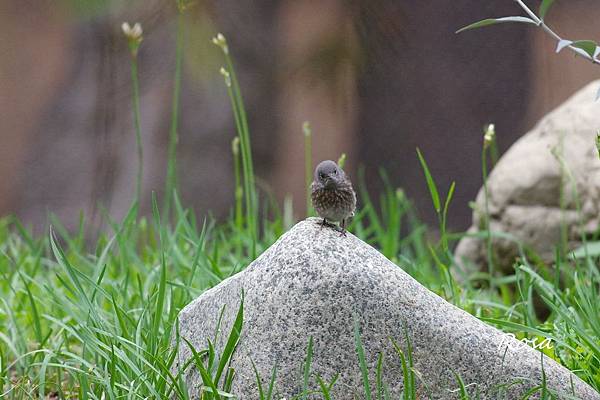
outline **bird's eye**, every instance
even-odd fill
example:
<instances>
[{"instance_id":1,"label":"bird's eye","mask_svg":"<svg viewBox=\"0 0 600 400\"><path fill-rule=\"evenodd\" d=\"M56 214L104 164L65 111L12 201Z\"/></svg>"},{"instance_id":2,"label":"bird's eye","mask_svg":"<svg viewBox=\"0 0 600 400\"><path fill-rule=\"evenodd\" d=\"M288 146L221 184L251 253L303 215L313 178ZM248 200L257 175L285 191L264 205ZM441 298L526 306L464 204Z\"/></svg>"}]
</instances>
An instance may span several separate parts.
<instances>
[{"instance_id":1,"label":"bird's eye","mask_svg":"<svg viewBox=\"0 0 600 400\"><path fill-rule=\"evenodd\" d=\"M320 179L324 179L325 177L326 176L322 173L319 174Z\"/></svg>"},{"instance_id":2,"label":"bird's eye","mask_svg":"<svg viewBox=\"0 0 600 400\"><path fill-rule=\"evenodd\" d=\"M337 175L337 169L333 171L335 175L336 174Z\"/></svg>"}]
</instances>

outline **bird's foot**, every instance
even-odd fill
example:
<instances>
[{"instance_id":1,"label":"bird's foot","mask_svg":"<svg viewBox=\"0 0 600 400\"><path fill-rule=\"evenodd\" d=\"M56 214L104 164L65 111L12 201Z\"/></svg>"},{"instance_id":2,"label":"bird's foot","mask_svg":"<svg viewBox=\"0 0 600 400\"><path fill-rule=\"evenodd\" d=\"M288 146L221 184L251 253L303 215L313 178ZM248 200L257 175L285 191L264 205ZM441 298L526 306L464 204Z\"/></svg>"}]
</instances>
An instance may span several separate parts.
<instances>
[{"instance_id":1,"label":"bird's foot","mask_svg":"<svg viewBox=\"0 0 600 400\"><path fill-rule=\"evenodd\" d=\"M335 229L337 228L337 225L333 224L334 223L329 222L324 218L320 224L318 225L321 225L321 229L325 226Z\"/></svg>"},{"instance_id":2,"label":"bird's foot","mask_svg":"<svg viewBox=\"0 0 600 400\"><path fill-rule=\"evenodd\" d=\"M346 236L346 231L345 227L339 226L335 223L329 222L325 219L323 219L319 224L321 228L321 229L325 226L330 228L338 232L340 232L340 236Z\"/></svg>"}]
</instances>

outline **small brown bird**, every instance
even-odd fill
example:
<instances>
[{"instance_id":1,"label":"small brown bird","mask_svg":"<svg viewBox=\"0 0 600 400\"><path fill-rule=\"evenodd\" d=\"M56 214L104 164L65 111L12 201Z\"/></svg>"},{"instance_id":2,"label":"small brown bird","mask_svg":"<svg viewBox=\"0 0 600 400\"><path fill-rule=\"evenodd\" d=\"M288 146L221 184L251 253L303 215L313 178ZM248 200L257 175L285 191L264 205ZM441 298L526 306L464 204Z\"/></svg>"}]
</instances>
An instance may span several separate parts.
<instances>
[{"instance_id":1,"label":"small brown bird","mask_svg":"<svg viewBox=\"0 0 600 400\"><path fill-rule=\"evenodd\" d=\"M326 225L340 231L342 235L345 235L348 219L353 216L356 208L356 195L350 181L346 176L343 170L334 162L330 160L325 160L318 164L314 173L314 180L311 186L311 198L313 206L318 215L323 218L322 225ZM335 225L328 222L340 222L340 229Z\"/></svg>"}]
</instances>

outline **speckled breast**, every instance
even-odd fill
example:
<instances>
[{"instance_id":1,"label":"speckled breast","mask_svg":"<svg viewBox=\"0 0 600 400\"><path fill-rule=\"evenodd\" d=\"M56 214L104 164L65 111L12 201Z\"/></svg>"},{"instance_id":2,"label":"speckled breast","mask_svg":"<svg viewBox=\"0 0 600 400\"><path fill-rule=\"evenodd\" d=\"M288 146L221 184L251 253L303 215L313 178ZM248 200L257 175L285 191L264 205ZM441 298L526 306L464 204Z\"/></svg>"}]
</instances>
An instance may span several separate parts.
<instances>
[{"instance_id":1,"label":"speckled breast","mask_svg":"<svg viewBox=\"0 0 600 400\"><path fill-rule=\"evenodd\" d=\"M351 187L349 188L342 188L334 190L328 189L317 189L311 192L313 206L318 215L331 221L340 221L351 216L354 212L356 205L356 197L354 192Z\"/></svg>"}]
</instances>

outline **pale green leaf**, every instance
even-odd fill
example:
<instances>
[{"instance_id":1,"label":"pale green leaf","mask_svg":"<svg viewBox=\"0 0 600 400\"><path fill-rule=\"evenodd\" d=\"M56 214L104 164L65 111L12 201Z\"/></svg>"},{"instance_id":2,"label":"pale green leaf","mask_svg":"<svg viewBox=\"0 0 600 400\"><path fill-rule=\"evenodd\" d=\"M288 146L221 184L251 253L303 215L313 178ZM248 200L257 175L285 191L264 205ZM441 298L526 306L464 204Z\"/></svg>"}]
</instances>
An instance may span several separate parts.
<instances>
[{"instance_id":1,"label":"pale green leaf","mask_svg":"<svg viewBox=\"0 0 600 400\"><path fill-rule=\"evenodd\" d=\"M529 18L520 16L513 16L509 17L505 17L486 19L479 21L459 29L456 33L460 33L467 30L498 24L503 23L513 22L526 23L537 25L536 22Z\"/></svg>"},{"instance_id":2,"label":"pale green leaf","mask_svg":"<svg viewBox=\"0 0 600 400\"><path fill-rule=\"evenodd\" d=\"M578 48L586 52L590 57L595 57L598 46L599 45L597 43L591 40L578 40L580 41L576 41L571 44L573 47Z\"/></svg>"}]
</instances>

